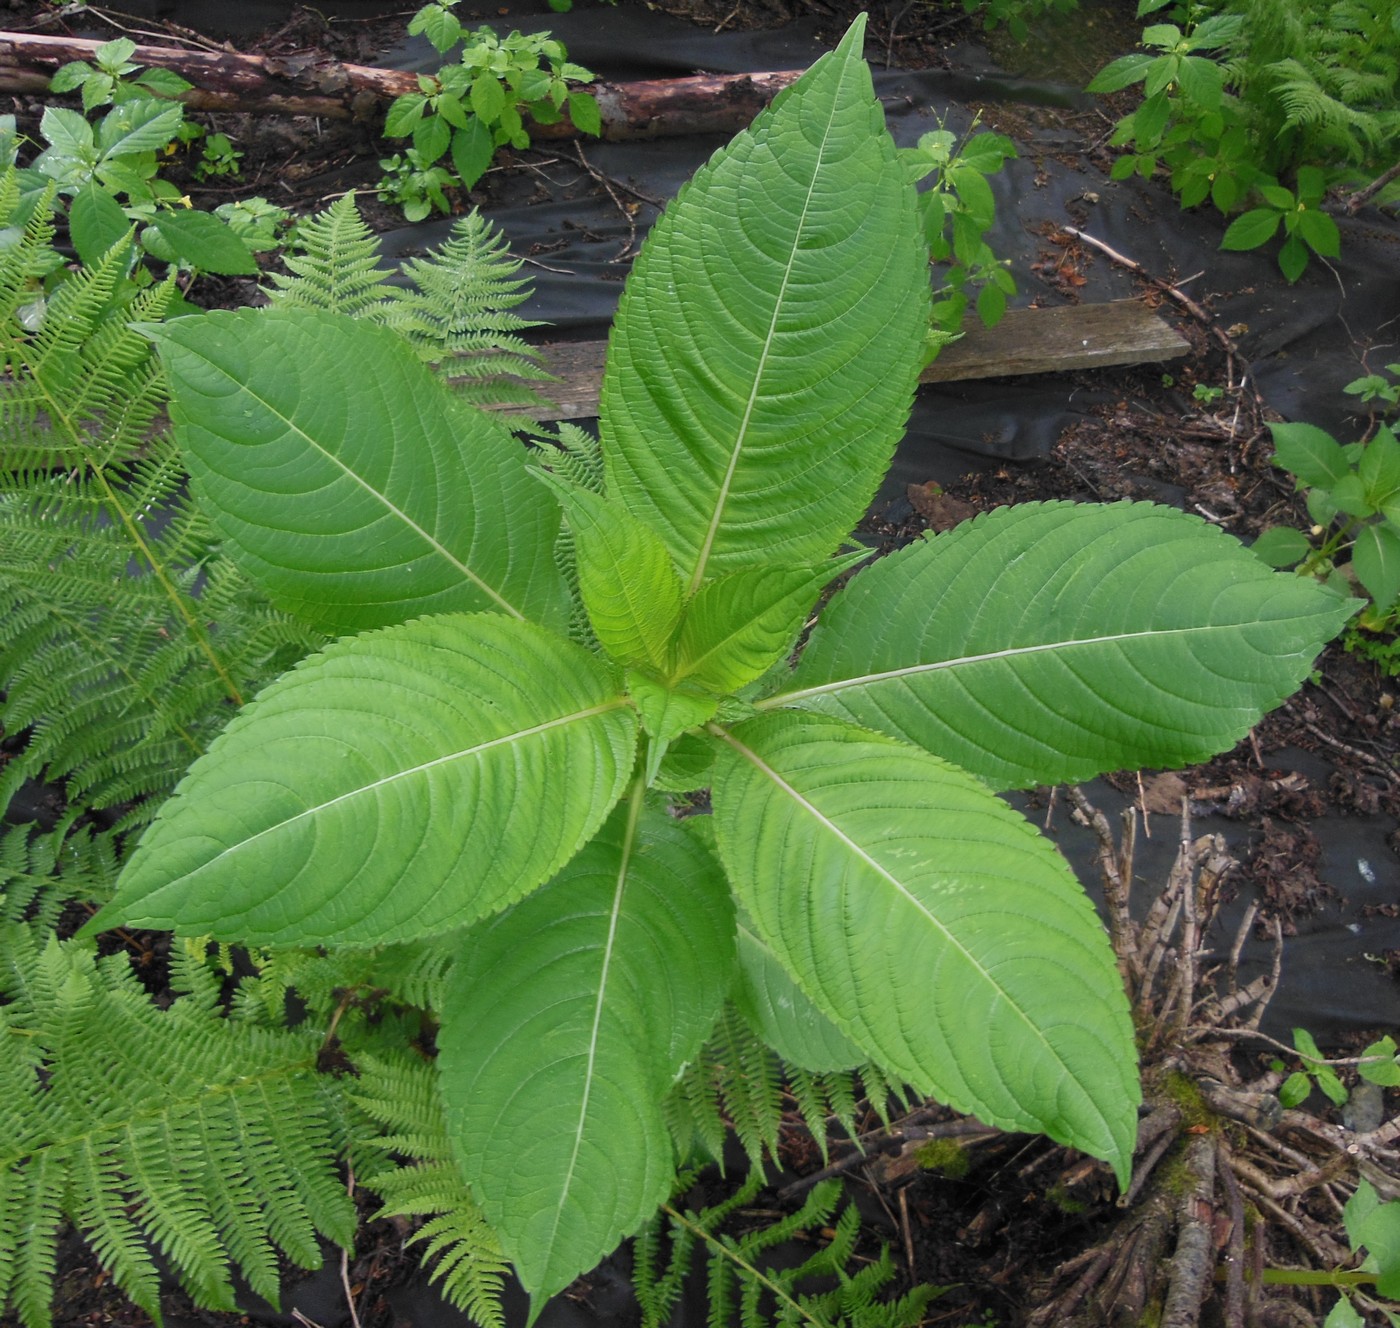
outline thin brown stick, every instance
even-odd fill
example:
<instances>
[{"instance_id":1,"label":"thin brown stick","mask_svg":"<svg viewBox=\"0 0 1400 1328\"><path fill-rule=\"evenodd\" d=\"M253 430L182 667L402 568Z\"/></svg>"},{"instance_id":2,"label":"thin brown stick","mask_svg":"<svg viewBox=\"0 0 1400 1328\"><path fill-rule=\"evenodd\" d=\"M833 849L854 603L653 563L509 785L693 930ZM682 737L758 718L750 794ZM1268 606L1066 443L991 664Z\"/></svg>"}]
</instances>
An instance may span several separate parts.
<instances>
[{"instance_id":1,"label":"thin brown stick","mask_svg":"<svg viewBox=\"0 0 1400 1328\"><path fill-rule=\"evenodd\" d=\"M1232 991L1236 989L1239 960L1259 910L1258 899L1251 899L1248 904L1243 917L1236 931L1229 957L1227 971L1227 981Z\"/></svg>"},{"instance_id":2,"label":"thin brown stick","mask_svg":"<svg viewBox=\"0 0 1400 1328\"><path fill-rule=\"evenodd\" d=\"M1136 928L1130 916L1129 899L1135 818L1130 808L1124 815L1122 842L1116 841L1104 813L1094 806L1077 786L1070 786L1067 793L1075 810L1094 833L1097 841L1099 869L1104 888L1108 925L1114 952L1127 971L1124 976L1135 982L1141 978L1141 961L1137 946Z\"/></svg>"},{"instance_id":3,"label":"thin brown stick","mask_svg":"<svg viewBox=\"0 0 1400 1328\"><path fill-rule=\"evenodd\" d=\"M1281 973L1283 950L1283 935L1281 921L1276 915L1268 919L1273 941L1273 950L1271 970L1268 979L1267 991L1257 1002L1245 1026L1253 1031L1258 1029L1272 997L1277 991Z\"/></svg>"},{"instance_id":4,"label":"thin brown stick","mask_svg":"<svg viewBox=\"0 0 1400 1328\"><path fill-rule=\"evenodd\" d=\"M1182 931L1176 1000L1176 1014L1172 1032L1179 1038L1185 1031L1190 1019L1197 983L1197 952L1200 942L1195 869L1198 858L1191 837L1190 806L1188 798L1181 799L1181 828L1178 855L1171 871L1171 888L1179 889L1182 902Z\"/></svg>"},{"instance_id":5,"label":"thin brown stick","mask_svg":"<svg viewBox=\"0 0 1400 1328\"><path fill-rule=\"evenodd\" d=\"M1384 775L1391 783L1400 784L1400 772L1383 759L1333 737L1312 721L1300 717L1302 725L1316 738L1332 749L1363 763L1380 774ZM1289 709L1293 709L1290 703Z\"/></svg>"},{"instance_id":6,"label":"thin brown stick","mask_svg":"<svg viewBox=\"0 0 1400 1328\"><path fill-rule=\"evenodd\" d=\"M344 1247L341 1252L340 1269L340 1277L349 1312L352 1328L362 1328L349 1275L349 1258L351 1250ZM353 1168L348 1169L347 1192L353 1202L355 1192L355 1177Z\"/></svg>"},{"instance_id":7,"label":"thin brown stick","mask_svg":"<svg viewBox=\"0 0 1400 1328\"><path fill-rule=\"evenodd\" d=\"M1213 1230L1216 1140L1207 1135L1193 1137L1188 1144L1184 1161L1184 1172L1189 1181L1177 1207L1178 1240L1172 1259L1168 1288L1160 1321L1161 1328L1199 1328L1200 1311L1211 1282L1214 1264Z\"/></svg>"},{"instance_id":8,"label":"thin brown stick","mask_svg":"<svg viewBox=\"0 0 1400 1328\"><path fill-rule=\"evenodd\" d=\"M1345 206L1347 213L1353 216L1387 185L1400 176L1400 161L1386 170L1368 185L1351 193L1348 197Z\"/></svg>"},{"instance_id":9,"label":"thin brown stick","mask_svg":"<svg viewBox=\"0 0 1400 1328\"><path fill-rule=\"evenodd\" d=\"M1217 1141L1218 1155L1217 1173L1228 1207L1231 1225L1225 1254L1226 1288L1224 1319L1226 1328L1245 1328L1245 1293L1244 1270L1245 1244L1245 1217L1242 1196L1229 1163L1230 1152L1228 1142L1223 1136Z\"/></svg>"}]
</instances>

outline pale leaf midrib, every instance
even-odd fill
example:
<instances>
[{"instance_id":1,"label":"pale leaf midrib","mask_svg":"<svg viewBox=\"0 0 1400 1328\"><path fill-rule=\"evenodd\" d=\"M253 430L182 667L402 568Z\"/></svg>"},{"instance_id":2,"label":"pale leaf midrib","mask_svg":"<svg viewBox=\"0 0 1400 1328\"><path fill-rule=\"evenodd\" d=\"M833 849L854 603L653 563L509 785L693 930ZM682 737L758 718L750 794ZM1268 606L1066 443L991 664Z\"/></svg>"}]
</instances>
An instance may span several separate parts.
<instances>
[{"instance_id":1,"label":"pale leaf midrib","mask_svg":"<svg viewBox=\"0 0 1400 1328\"><path fill-rule=\"evenodd\" d=\"M713 513L699 551L688 589L688 595L694 595L702 583L745 446L748 428L756 406L786 294L820 173L837 108L834 98L817 152L817 160L807 189L778 292L755 370L747 401L736 434L725 473L715 497ZM845 78L844 66L839 77Z\"/></svg>"},{"instance_id":2,"label":"pale leaf midrib","mask_svg":"<svg viewBox=\"0 0 1400 1328\"><path fill-rule=\"evenodd\" d=\"M185 879L192 878L265 838L308 818L319 815L341 804L362 796L372 794L401 780L423 774L432 769L480 755L491 750L626 707L628 703L625 698L617 698L523 729L519 729L470 747L457 750L393 773L382 778L343 793L264 828L249 837L227 847L186 874Z\"/></svg>"},{"instance_id":3,"label":"pale leaf midrib","mask_svg":"<svg viewBox=\"0 0 1400 1328\"><path fill-rule=\"evenodd\" d=\"M545 1247L551 1261L560 1222L576 1178L579 1154L585 1133L591 1098L600 1032L616 943L618 925L626 889L642 804L642 789L634 787L628 811L628 819L620 851L620 860L614 888L606 939L601 955L601 963L586 1058L584 1081L569 1160L563 1171L563 1179Z\"/></svg>"},{"instance_id":4,"label":"pale leaf midrib","mask_svg":"<svg viewBox=\"0 0 1400 1328\"><path fill-rule=\"evenodd\" d=\"M1028 1014L942 922L894 876L760 756L725 730L717 729L718 735L814 821L913 905L959 954L1016 1015L1035 1041L1049 1054L1071 1082L1079 1083L1073 1071ZM1108 1123L1099 1112L1103 1126L1108 1130Z\"/></svg>"},{"instance_id":5,"label":"pale leaf midrib","mask_svg":"<svg viewBox=\"0 0 1400 1328\"><path fill-rule=\"evenodd\" d=\"M237 385L240 391L259 404L291 433L302 439L304 443L328 461L424 541L432 552L440 557L510 616L525 621L527 616L486 581L467 564L463 562L434 535L410 516L406 511L321 444L247 384L234 379L226 370L203 353L182 344L182 349L204 361L207 365Z\"/></svg>"},{"instance_id":6,"label":"pale leaf midrib","mask_svg":"<svg viewBox=\"0 0 1400 1328\"><path fill-rule=\"evenodd\" d=\"M1092 647L1163 637L1177 637L1238 630L1241 624L1208 624L1186 627L1154 629L1056 641L916 664L833 680L777 694L754 703L756 711L769 711L822 695L833 695L844 691L874 687L886 683L928 675L955 668L1086 647Z\"/></svg>"}]
</instances>

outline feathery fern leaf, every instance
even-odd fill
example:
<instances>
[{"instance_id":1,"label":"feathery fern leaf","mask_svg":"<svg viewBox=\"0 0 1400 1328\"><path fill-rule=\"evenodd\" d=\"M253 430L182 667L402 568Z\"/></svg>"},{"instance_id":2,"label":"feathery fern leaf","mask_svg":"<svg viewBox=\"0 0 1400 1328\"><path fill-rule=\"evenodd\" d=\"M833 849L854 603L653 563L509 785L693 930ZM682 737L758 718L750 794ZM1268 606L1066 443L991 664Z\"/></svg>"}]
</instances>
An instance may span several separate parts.
<instances>
[{"instance_id":1,"label":"feathery fern leaf","mask_svg":"<svg viewBox=\"0 0 1400 1328\"><path fill-rule=\"evenodd\" d=\"M504 1328L499 1293L510 1265L466 1186L452 1152L433 1064L401 1052L381 1057L359 1057L360 1078L354 1094L355 1102L386 1131L372 1142L386 1155L380 1167L360 1178L384 1200L377 1216L426 1216L430 1218L410 1240L424 1243L423 1262L433 1265L430 1279L441 1282L442 1295L485 1328ZM392 1160L395 1155L414 1160L403 1163Z\"/></svg>"},{"instance_id":2,"label":"feathery fern leaf","mask_svg":"<svg viewBox=\"0 0 1400 1328\"><path fill-rule=\"evenodd\" d=\"M36 926L54 926L67 899L105 900L109 895L119 867L112 837L90 826L75 830L72 823L82 814L79 808L60 817L52 829L46 829L31 821L13 825L0 834L0 924L25 920Z\"/></svg>"},{"instance_id":3,"label":"feathery fern leaf","mask_svg":"<svg viewBox=\"0 0 1400 1328\"><path fill-rule=\"evenodd\" d=\"M0 1023L8 1048L0 1063L0 1310L9 1303L25 1328L47 1328L60 1220L72 1220L126 1294L159 1323L158 1281L151 1249L158 1247L197 1302L213 1308L233 1308L232 1267L262 1296L277 1301L276 1251L309 1268L320 1264L319 1236L347 1246L354 1236L355 1214L333 1161L343 1148L334 1082L315 1072L320 1033L312 1029L266 1029L224 1018L210 999L182 998L163 1011L140 989L123 955L96 961L84 947L41 937L23 923L0 923Z\"/></svg>"},{"instance_id":4,"label":"feathery fern leaf","mask_svg":"<svg viewBox=\"0 0 1400 1328\"><path fill-rule=\"evenodd\" d=\"M72 807L118 809L135 803L122 829L141 825L229 713L258 683L315 648L321 638L271 609L220 556L207 525L190 504L177 454L156 424L167 400L164 377L147 341L131 329L132 320L159 321L175 293L169 281L139 293L127 279L130 242L119 242L93 267L75 269L37 306L28 292L29 274L44 270L52 222L42 207L28 221L18 243L0 250L0 435L8 440L0 461L0 721L6 734L26 733L25 745L0 771L0 806L31 778L63 783ZM0 227L18 196L0 182Z\"/></svg>"},{"instance_id":5,"label":"feathery fern leaf","mask_svg":"<svg viewBox=\"0 0 1400 1328\"><path fill-rule=\"evenodd\" d=\"M745 1328L768 1328L773 1324L827 1325L831 1328L908 1328L921 1322L926 1308L943 1288L921 1285L892 1300L880 1296L896 1274L887 1248L854 1273L847 1271L855 1256L861 1218L849 1203L832 1222L842 1196L839 1181L818 1183L797 1212L738 1236L725 1230L726 1223L756 1198L765 1179L760 1168L754 1167L742 1186L723 1203L696 1211L667 1206L669 1239L663 1239L659 1215L636 1240L633 1283L643 1312L643 1328L658 1328L668 1320L699 1245L707 1249L708 1322L714 1328L725 1328L737 1320ZM775 1247L817 1229L830 1229L830 1239L797 1267L775 1268L764 1255ZM802 1290L813 1283L836 1284L822 1293Z\"/></svg>"},{"instance_id":6,"label":"feathery fern leaf","mask_svg":"<svg viewBox=\"0 0 1400 1328\"><path fill-rule=\"evenodd\" d=\"M539 365L539 354L516 333L535 324L509 311L528 298L527 281L515 275L523 264L510 257L505 238L475 210L454 223L449 240L424 258L407 260L401 273L412 288L390 285L391 274L380 266L380 242L363 222L350 192L335 201L328 209L301 223L284 261L292 275L271 274L273 300L369 319L394 329L468 401L476 405L539 405L539 398L527 383L551 378Z\"/></svg>"},{"instance_id":7,"label":"feathery fern leaf","mask_svg":"<svg viewBox=\"0 0 1400 1328\"><path fill-rule=\"evenodd\" d=\"M505 237L475 210L454 222L449 239L425 259L409 259L402 272L416 289L391 288L380 319L403 335L464 398L476 404L536 404L539 397L519 380L546 380L550 377L539 365L539 353L516 334L538 324L509 312L528 298L527 280L516 276L523 262L510 256Z\"/></svg>"},{"instance_id":8,"label":"feathery fern leaf","mask_svg":"<svg viewBox=\"0 0 1400 1328\"><path fill-rule=\"evenodd\" d=\"M755 1167L766 1155L776 1156L788 1095L825 1156L829 1118L834 1118L851 1138L857 1133L856 1117L864 1100L887 1125L890 1098L903 1103L903 1093L874 1066L865 1064L856 1071L815 1073L787 1065L759 1039L736 1009L727 1006L700 1055L683 1072L664 1105L667 1121L682 1157L696 1153L720 1160L727 1131L732 1129Z\"/></svg>"},{"instance_id":9,"label":"feathery fern leaf","mask_svg":"<svg viewBox=\"0 0 1400 1328\"><path fill-rule=\"evenodd\" d=\"M273 287L268 294L278 302L358 316L380 307L385 299L390 272L380 267L380 243L361 219L352 190L334 201L327 209L297 224L294 240L282 258L291 275L270 273Z\"/></svg>"}]
</instances>

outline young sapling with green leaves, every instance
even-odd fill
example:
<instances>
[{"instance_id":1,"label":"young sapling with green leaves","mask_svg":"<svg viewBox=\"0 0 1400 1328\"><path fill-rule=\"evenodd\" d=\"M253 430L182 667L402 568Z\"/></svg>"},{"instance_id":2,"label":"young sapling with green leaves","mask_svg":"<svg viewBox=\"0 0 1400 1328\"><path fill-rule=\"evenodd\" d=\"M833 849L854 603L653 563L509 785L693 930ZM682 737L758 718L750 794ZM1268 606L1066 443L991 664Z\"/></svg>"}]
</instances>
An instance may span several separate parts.
<instances>
[{"instance_id":1,"label":"young sapling with green leaves","mask_svg":"<svg viewBox=\"0 0 1400 1328\"><path fill-rule=\"evenodd\" d=\"M1130 1175L1140 1097L1132 1023L1115 960L1094 908L1054 847L996 793L1144 765L1174 769L1228 747L1298 686L1354 606L1313 581L1271 571L1233 539L1189 514L1150 504L1033 503L997 510L861 568L822 611L795 667L788 661L825 587L868 557L848 542L900 440L924 352L931 294L918 204L861 58L865 19L693 178L654 227L629 279L610 339L600 407L600 479L523 448L500 421L462 404L391 330L289 304L152 324L193 486L237 563L281 606L338 639L262 690L195 764L132 854L114 897L84 931L135 925L252 946L363 954L366 971L433 953L451 965L434 1005L437 1088L459 1171L538 1307L654 1214L684 1161L661 1102L742 979L778 985L809 1045L818 1040L1002 1129L1045 1133ZM677 818L674 792L709 791L708 816ZM573 567L560 569L561 526Z\"/></svg>"}]
</instances>

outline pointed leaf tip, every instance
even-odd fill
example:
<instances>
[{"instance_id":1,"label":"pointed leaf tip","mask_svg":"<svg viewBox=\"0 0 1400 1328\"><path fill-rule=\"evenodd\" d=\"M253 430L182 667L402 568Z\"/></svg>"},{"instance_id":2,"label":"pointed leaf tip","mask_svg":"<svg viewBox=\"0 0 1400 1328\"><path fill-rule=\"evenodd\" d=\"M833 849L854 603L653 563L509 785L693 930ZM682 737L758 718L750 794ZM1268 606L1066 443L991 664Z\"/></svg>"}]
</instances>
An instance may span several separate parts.
<instances>
[{"instance_id":1,"label":"pointed leaf tip","mask_svg":"<svg viewBox=\"0 0 1400 1328\"><path fill-rule=\"evenodd\" d=\"M826 54L696 175L655 226L629 278L610 340L600 406L600 428L609 492L663 536L690 595L719 575L753 566L814 561L833 551L858 520L886 469L908 413L921 360L929 307L927 258L910 189L859 50L865 23L857 19L836 52Z\"/></svg>"},{"instance_id":2,"label":"pointed leaf tip","mask_svg":"<svg viewBox=\"0 0 1400 1328\"><path fill-rule=\"evenodd\" d=\"M1098 915L1061 857L1033 827L969 774L911 746L825 717L790 712L763 716L735 727L725 738L713 788L715 831L722 860L758 934L820 1011L879 1065L951 1106L1004 1129L1040 1132L1110 1162L1123 1182L1131 1166L1140 1093L1132 1023L1120 975Z\"/></svg>"}]
</instances>

